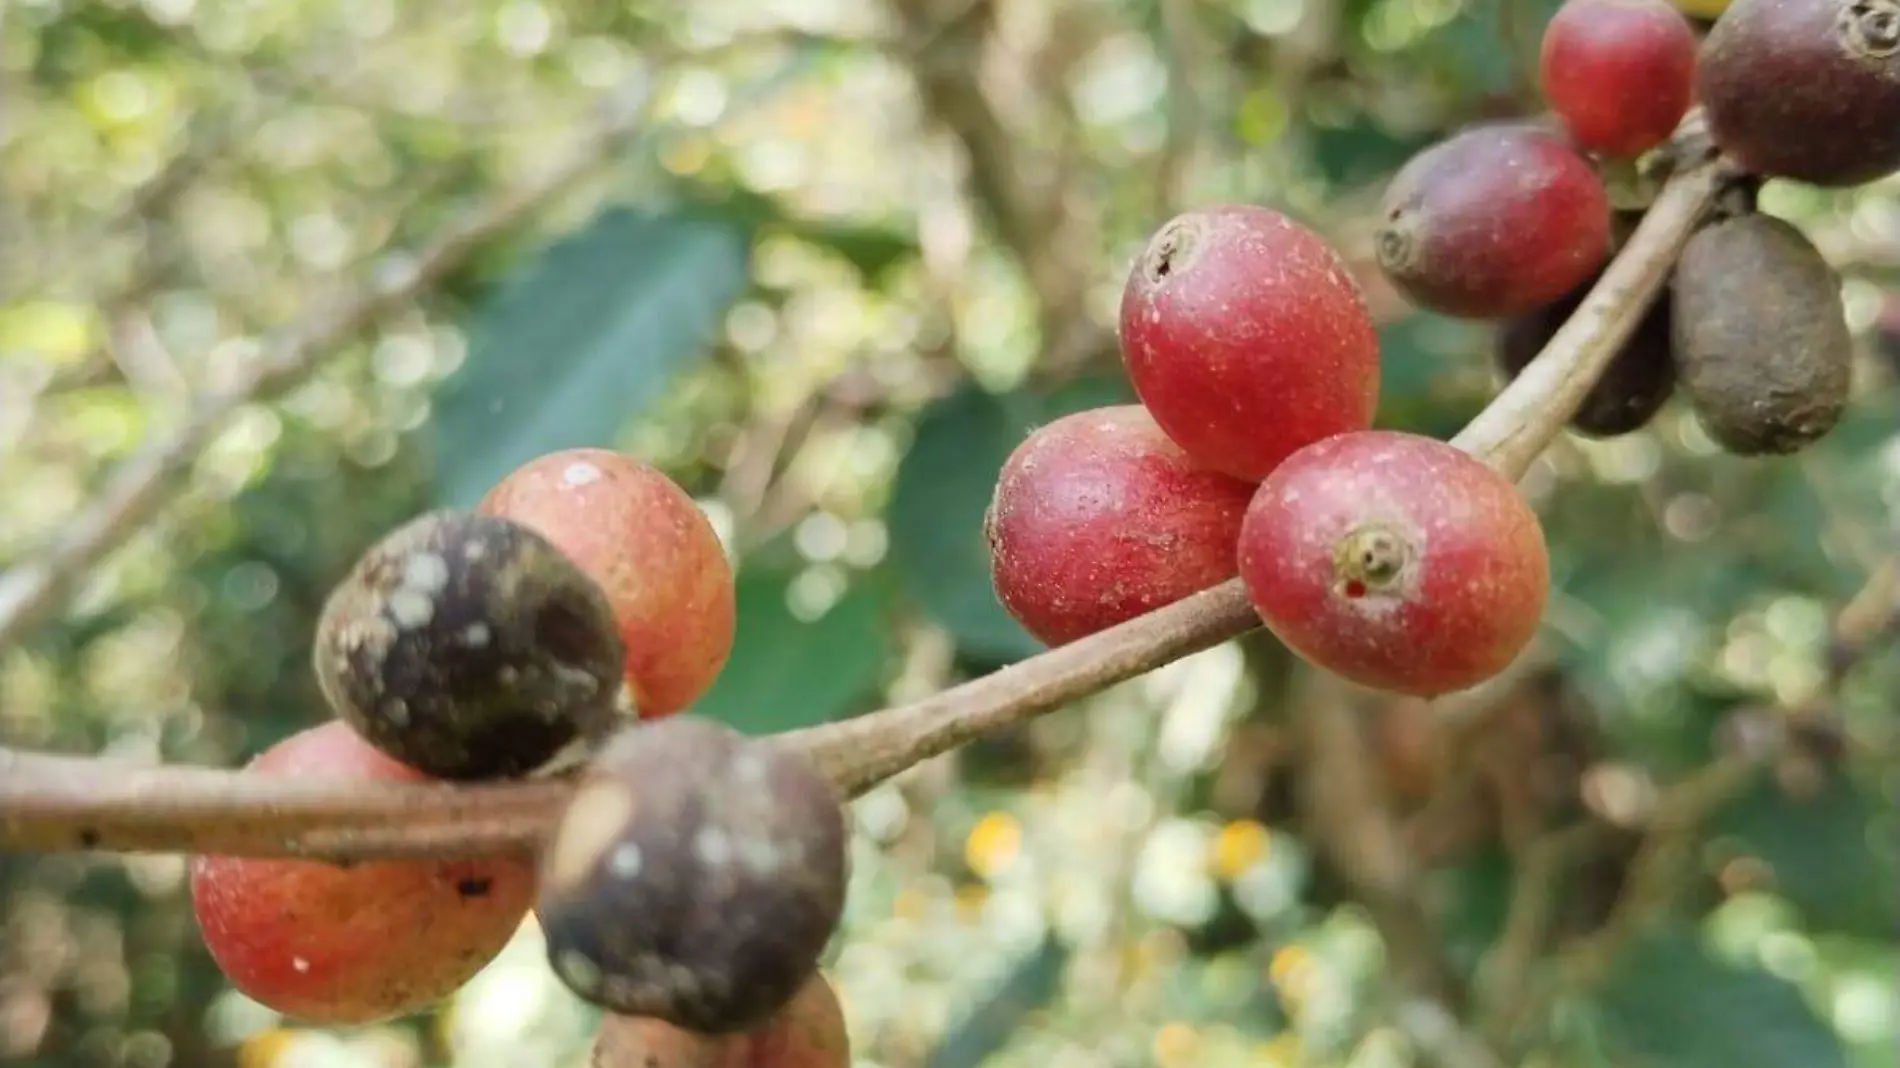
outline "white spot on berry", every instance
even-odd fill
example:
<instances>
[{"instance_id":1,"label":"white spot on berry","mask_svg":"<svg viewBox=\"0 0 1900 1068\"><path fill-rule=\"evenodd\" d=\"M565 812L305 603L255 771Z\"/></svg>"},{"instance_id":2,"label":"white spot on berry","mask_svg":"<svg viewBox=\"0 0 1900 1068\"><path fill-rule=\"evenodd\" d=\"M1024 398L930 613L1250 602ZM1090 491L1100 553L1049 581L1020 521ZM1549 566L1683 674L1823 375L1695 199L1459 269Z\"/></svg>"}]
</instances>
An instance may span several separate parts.
<instances>
[{"instance_id":1,"label":"white spot on berry","mask_svg":"<svg viewBox=\"0 0 1900 1068\"><path fill-rule=\"evenodd\" d=\"M583 462L576 462L568 466L563 473L563 480L566 485L575 487L587 485L600 480L602 473L595 465Z\"/></svg>"},{"instance_id":2,"label":"white spot on berry","mask_svg":"<svg viewBox=\"0 0 1900 1068\"><path fill-rule=\"evenodd\" d=\"M431 553L416 553L409 556L405 561L401 585L406 589L414 589L424 593L435 593L445 588L451 575L446 561L439 555Z\"/></svg>"},{"instance_id":3,"label":"white spot on berry","mask_svg":"<svg viewBox=\"0 0 1900 1068\"><path fill-rule=\"evenodd\" d=\"M726 834L717 828L704 828L695 838L694 846L699 859L708 866L722 868L731 862L732 856L731 844Z\"/></svg>"},{"instance_id":4,"label":"white spot on berry","mask_svg":"<svg viewBox=\"0 0 1900 1068\"><path fill-rule=\"evenodd\" d=\"M300 974L308 972L311 966L309 961L302 957L293 957L291 964L294 970Z\"/></svg>"},{"instance_id":5,"label":"white spot on berry","mask_svg":"<svg viewBox=\"0 0 1900 1068\"><path fill-rule=\"evenodd\" d=\"M568 986L576 993L584 997L592 997L598 992L602 978L601 970L593 961L578 951L569 949L556 954L554 968Z\"/></svg>"},{"instance_id":6,"label":"white spot on berry","mask_svg":"<svg viewBox=\"0 0 1900 1068\"><path fill-rule=\"evenodd\" d=\"M761 785L766 781L768 769L765 762L755 752L745 752L734 760L732 770L735 777L742 785L751 786Z\"/></svg>"},{"instance_id":7,"label":"white spot on berry","mask_svg":"<svg viewBox=\"0 0 1900 1068\"><path fill-rule=\"evenodd\" d=\"M628 880L637 878L643 866L643 854L638 845L633 843L625 843L614 849L609 858L608 865L610 871L615 877Z\"/></svg>"},{"instance_id":8,"label":"white spot on berry","mask_svg":"<svg viewBox=\"0 0 1900 1068\"><path fill-rule=\"evenodd\" d=\"M462 636L464 644L470 647L479 648L487 645L491 637L491 631L487 624L480 622L476 622L467 627L463 632Z\"/></svg>"},{"instance_id":9,"label":"white spot on berry","mask_svg":"<svg viewBox=\"0 0 1900 1068\"><path fill-rule=\"evenodd\" d=\"M433 617L435 605L430 596L405 586L391 594L388 604L389 613L398 626L408 631L424 628Z\"/></svg>"},{"instance_id":10,"label":"white spot on berry","mask_svg":"<svg viewBox=\"0 0 1900 1068\"><path fill-rule=\"evenodd\" d=\"M777 871L782 865L785 857L769 840L761 838L748 838L741 843L740 854L743 862L752 873L759 875L768 875Z\"/></svg>"}]
</instances>

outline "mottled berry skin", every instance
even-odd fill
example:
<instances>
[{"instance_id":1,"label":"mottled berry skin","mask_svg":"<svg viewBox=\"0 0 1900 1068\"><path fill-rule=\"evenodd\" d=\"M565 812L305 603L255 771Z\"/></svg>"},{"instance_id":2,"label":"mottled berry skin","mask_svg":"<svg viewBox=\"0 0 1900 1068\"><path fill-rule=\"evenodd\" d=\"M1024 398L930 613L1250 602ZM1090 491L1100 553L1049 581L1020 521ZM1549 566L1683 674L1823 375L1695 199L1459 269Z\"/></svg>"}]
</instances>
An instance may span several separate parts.
<instances>
[{"instance_id":1,"label":"mottled berry skin","mask_svg":"<svg viewBox=\"0 0 1900 1068\"><path fill-rule=\"evenodd\" d=\"M1653 301L1632 333L1584 399L1569 425L1573 431L1590 437L1609 438L1637 431L1652 421L1673 394L1676 383L1676 367L1672 350L1672 301L1664 294ZM1496 364L1507 379L1514 378L1538 356L1587 295L1594 279L1565 298L1531 313L1508 320L1498 330L1493 349Z\"/></svg>"},{"instance_id":2,"label":"mottled berry skin","mask_svg":"<svg viewBox=\"0 0 1900 1068\"><path fill-rule=\"evenodd\" d=\"M780 1010L804 986L841 918L848 874L843 800L829 780L792 748L750 739L725 726L687 714L625 729L596 754L544 852L537 909L554 972L578 997L616 1013L654 1017L693 1032L724 1034L755 1029Z\"/></svg>"},{"instance_id":3,"label":"mottled berry skin","mask_svg":"<svg viewBox=\"0 0 1900 1068\"><path fill-rule=\"evenodd\" d=\"M1667 141L1688 111L1692 97L1698 41L1691 24L1669 0L1566 0L1546 26L1540 53L1540 72L1544 95L1578 146L1614 157L1633 158Z\"/></svg>"},{"instance_id":4,"label":"mottled berry skin","mask_svg":"<svg viewBox=\"0 0 1900 1068\"><path fill-rule=\"evenodd\" d=\"M454 993L497 955L524 920L535 893L535 869L528 859L364 862L344 867L315 861L198 856L189 865L191 898L204 943L223 974L243 994L302 1023L323 1026L361 1025L418 1012ZM332 721L285 739L252 761L246 773L282 777L335 777L394 783L427 782L429 778L369 745L342 722Z\"/></svg>"},{"instance_id":5,"label":"mottled berry skin","mask_svg":"<svg viewBox=\"0 0 1900 1068\"><path fill-rule=\"evenodd\" d=\"M592 1048L590 1068L849 1068L852 1062L846 1022L835 990L823 975L816 972L786 1006L757 1029L728 1035L706 1035L685 1030L655 1018L608 1014L603 1018Z\"/></svg>"},{"instance_id":6,"label":"mottled berry skin","mask_svg":"<svg viewBox=\"0 0 1900 1068\"><path fill-rule=\"evenodd\" d=\"M392 757L435 777L459 779L512 778L568 766L627 718L622 670L626 658L606 598L597 585L549 542L520 524L474 513L443 510L419 516L373 544L327 598L319 619L312 664L327 701L343 720Z\"/></svg>"},{"instance_id":7,"label":"mottled berry skin","mask_svg":"<svg viewBox=\"0 0 1900 1068\"><path fill-rule=\"evenodd\" d=\"M1253 604L1270 630L1301 657L1355 683L1409 696L1434 697L1471 687L1499 673L1517 657L1538 631L1549 588L1548 550L1538 517L1511 482L1448 443L1405 432L1371 431L1331 438L1299 452L1262 483L1246 516L1240 543L1240 568Z\"/></svg>"},{"instance_id":8,"label":"mottled berry skin","mask_svg":"<svg viewBox=\"0 0 1900 1068\"><path fill-rule=\"evenodd\" d=\"M1233 578L1237 574L1236 541L1254 484L1200 468L1162 431L1142 405L1124 405L1076 413L1037 428L1017 448L1002 469L985 523L994 589L1007 611L1041 642L1054 647L1107 628Z\"/></svg>"},{"instance_id":9,"label":"mottled berry skin","mask_svg":"<svg viewBox=\"0 0 1900 1068\"><path fill-rule=\"evenodd\" d=\"M1495 320L1525 313L1561 298L1605 266L1611 246L1611 207L1605 186L1587 161L1559 136L1525 123L1505 122L1470 127L1418 153L1393 176L1382 201L1383 222L1374 241L1379 264L1396 289L1423 308L1453 317Z\"/></svg>"},{"instance_id":10,"label":"mottled berry skin","mask_svg":"<svg viewBox=\"0 0 1900 1068\"><path fill-rule=\"evenodd\" d=\"M1735 0L1702 42L1696 86L1711 136L1722 149L1750 172L1836 188L1863 184L1900 170L1900 0Z\"/></svg>"},{"instance_id":11,"label":"mottled berry skin","mask_svg":"<svg viewBox=\"0 0 1900 1068\"><path fill-rule=\"evenodd\" d=\"M1701 425L1726 452L1743 456L1784 455L1801 451L1830 432L1844 415L1851 395L1854 346L1845 315L1841 277L1800 229L1776 216L1753 214L1716 222L1697 231L1685 245L1672 278L1675 355L1681 389Z\"/></svg>"},{"instance_id":12,"label":"mottled berry skin","mask_svg":"<svg viewBox=\"0 0 1900 1068\"><path fill-rule=\"evenodd\" d=\"M1202 467L1256 483L1296 449L1328 435L1369 427L1378 403L1380 370L1377 334L1361 290L1344 259L1312 231L1269 209L1225 204L1178 215L1157 231L1129 274L1120 303L1119 330L1123 360L1136 392L1165 432Z\"/></svg>"},{"instance_id":13,"label":"mottled berry skin","mask_svg":"<svg viewBox=\"0 0 1900 1068\"><path fill-rule=\"evenodd\" d=\"M736 615L733 571L716 531L692 497L662 472L633 456L602 449L571 449L544 455L511 472L486 495L477 510L514 520L542 533L602 586L612 606L626 650L626 676L633 687L637 710L644 719L670 715L687 707L709 689L729 658L735 637Z\"/></svg>"}]
</instances>

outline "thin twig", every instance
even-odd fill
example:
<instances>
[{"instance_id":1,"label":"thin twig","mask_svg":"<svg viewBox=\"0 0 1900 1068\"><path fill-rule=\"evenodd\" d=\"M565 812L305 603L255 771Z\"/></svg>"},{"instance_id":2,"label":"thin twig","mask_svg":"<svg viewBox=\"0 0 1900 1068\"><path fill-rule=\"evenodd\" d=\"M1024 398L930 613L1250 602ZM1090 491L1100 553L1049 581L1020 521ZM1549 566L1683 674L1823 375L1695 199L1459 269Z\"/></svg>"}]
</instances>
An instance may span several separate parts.
<instances>
[{"instance_id":1,"label":"thin twig","mask_svg":"<svg viewBox=\"0 0 1900 1068\"><path fill-rule=\"evenodd\" d=\"M1418 871L1378 781L1358 714L1336 678L1315 668L1301 671L1303 683L1289 706L1301 761L1302 814L1313 838L1379 929L1400 984L1456 1011L1463 996L1439 950L1437 936L1419 898Z\"/></svg>"},{"instance_id":2,"label":"thin twig","mask_svg":"<svg viewBox=\"0 0 1900 1068\"><path fill-rule=\"evenodd\" d=\"M0 750L0 850L176 851L323 856L337 859L394 855L469 856L530 849L561 799L562 783L470 787L373 785L357 781L292 780L205 769L145 768ZM779 736L778 743L801 747L853 796L924 760L1253 629L1259 624L1239 579L925 699L851 720ZM1652 300L1683 240L1717 189L1717 166L1695 168L1676 176L1570 324L1458 441L1507 476L1516 479L1560 430L1624 336L1629 306Z\"/></svg>"},{"instance_id":3,"label":"thin twig","mask_svg":"<svg viewBox=\"0 0 1900 1068\"><path fill-rule=\"evenodd\" d=\"M311 313L303 322L269 340L255 362L232 388L200 400L178 431L130 458L113 473L94 502L70 520L43 548L0 574L0 649L16 643L27 629L56 609L75 579L124 542L167 501L170 488L236 412L259 399L271 397L301 381L338 347L386 314L421 295L480 248L596 168L643 127L644 93L634 100L614 98L602 122L580 137L574 155L539 182L502 194L450 228L420 253L392 258L359 287Z\"/></svg>"}]
</instances>

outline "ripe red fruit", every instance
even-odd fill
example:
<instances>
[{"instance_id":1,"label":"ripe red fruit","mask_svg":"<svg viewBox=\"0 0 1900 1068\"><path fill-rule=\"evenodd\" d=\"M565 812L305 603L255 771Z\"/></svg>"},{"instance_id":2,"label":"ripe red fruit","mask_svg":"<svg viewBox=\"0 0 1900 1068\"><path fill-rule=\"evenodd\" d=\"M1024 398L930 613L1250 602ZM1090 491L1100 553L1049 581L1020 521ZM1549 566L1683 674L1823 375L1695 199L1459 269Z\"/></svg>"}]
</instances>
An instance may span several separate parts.
<instances>
[{"instance_id":1,"label":"ripe red fruit","mask_svg":"<svg viewBox=\"0 0 1900 1068\"><path fill-rule=\"evenodd\" d=\"M1601 178L1575 149L1554 134L1520 122L1473 126L1418 153L1395 174L1385 193L1375 247L1379 264L1396 288L1421 307L1453 317L1499 319L1521 314L1555 301L1586 281L1608 260L1611 243L1611 206Z\"/></svg>"},{"instance_id":2,"label":"ripe red fruit","mask_svg":"<svg viewBox=\"0 0 1900 1068\"><path fill-rule=\"evenodd\" d=\"M1134 388L1159 425L1201 466L1256 483L1291 452L1323 436L1369 427L1377 406L1380 376L1378 337L1360 288L1343 258L1314 233L1272 210L1228 204L1177 215L1155 234L1129 274L1120 303L1120 347Z\"/></svg>"},{"instance_id":3,"label":"ripe red fruit","mask_svg":"<svg viewBox=\"0 0 1900 1068\"><path fill-rule=\"evenodd\" d=\"M552 452L519 467L495 486L479 505L480 512L517 521L543 535L600 584L612 605L627 652L627 675L643 719L674 714L708 691L730 656L735 634L736 612L733 571L715 529L693 499L661 471L634 457L608 450L583 448Z\"/></svg>"},{"instance_id":4,"label":"ripe red fruit","mask_svg":"<svg viewBox=\"0 0 1900 1068\"><path fill-rule=\"evenodd\" d=\"M345 867L318 861L198 856L190 864L191 897L206 946L222 972L242 994L300 1021L325 1026L359 1025L413 1013L454 993L496 956L524 920L535 893L535 870L528 859L368 862ZM333 777L403 783L429 781L426 776L373 748L341 721L331 721L285 739L250 762L248 772L266 776Z\"/></svg>"},{"instance_id":5,"label":"ripe red fruit","mask_svg":"<svg viewBox=\"0 0 1900 1068\"><path fill-rule=\"evenodd\" d=\"M1330 438L1297 453L1261 485L1245 517L1239 549L1241 575L1265 624L1286 646L1313 663L1361 685L1419 697L1433 697L1474 686L1506 668L1535 635L1548 597L1549 565L1543 530L1533 510L1510 481L1446 442L1402 432L1370 431Z\"/></svg>"},{"instance_id":6,"label":"ripe red fruit","mask_svg":"<svg viewBox=\"0 0 1900 1068\"><path fill-rule=\"evenodd\" d=\"M1033 635L1051 647L1093 633L1232 578L1237 573L1236 540L1254 485L1197 466L1140 405L1121 405L1072 414L1036 429L1020 444L1002 469L985 523L994 586L1002 605Z\"/></svg>"},{"instance_id":7,"label":"ripe red fruit","mask_svg":"<svg viewBox=\"0 0 1900 1068\"><path fill-rule=\"evenodd\" d=\"M1713 141L1743 167L1759 175L1785 178L1825 187L1854 187L1900 170L1900 3L1895 0L1734 0L1702 42L1696 88Z\"/></svg>"},{"instance_id":8,"label":"ripe red fruit","mask_svg":"<svg viewBox=\"0 0 1900 1068\"><path fill-rule=\"evenodd\" d=\"M1540 70L1544 94L1575 142L1584 148L1617 157L1635 157L1667 141L1690 108L1698 42L1688 20L1667 0L1566 0L1547 25L1541 45Z\"/></svg>"}]
</instances>

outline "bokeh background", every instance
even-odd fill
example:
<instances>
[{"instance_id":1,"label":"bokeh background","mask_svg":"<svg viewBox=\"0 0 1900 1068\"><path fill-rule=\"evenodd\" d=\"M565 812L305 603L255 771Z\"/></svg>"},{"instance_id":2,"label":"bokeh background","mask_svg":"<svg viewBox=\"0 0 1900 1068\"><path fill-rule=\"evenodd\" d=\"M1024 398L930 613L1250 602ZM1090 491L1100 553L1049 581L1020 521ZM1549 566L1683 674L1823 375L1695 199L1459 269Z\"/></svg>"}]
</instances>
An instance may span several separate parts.
<instances>
[{"instance_id":1,"label":"bokeh background","mask_svg":"<svg viewBox=\"0 0 1900 1068\"><path fill-rule=\"evenodd\" d=\"M1550 0L711 0L677 7L566 0L13 0L0 7L0 567L14 569L66 538L120 463L175 436L207 405L228 408L149 520L123 526L62 597L0 641L0 739L11 745L230 766L325 715L305 659L319 600L367 543L425 507L468 503L513 464L566 444L612 444L657 462L702 500L738 561L740 625L731 665L699 710L761 733L847 717L984 673L1038 650L994 602L979 525L997 469L1029 427L1076 407L1127 399L1112 332L1123 272L1149 233L1179 207L1229 199L1271 205L1309 223L1362 266L1382 182L1412 152L1467 121L1536 111L1532 58ZM1533 1065L1548 1068L1891 1068L1900 1047L1900 723L1879 608L1893 603L1900 460L1888 287L1900 262L1900 182L1841 194L1770 184L1763 206L1800 222L1842 270L1861 358L1854 410L1823 444L1794 459L1724 458L1676 404L1647 431L1611 442L1562 439L1524 483L1548 522L1557 581L1546 635L1520 671L1440 710L1348 690L1295 667L1269 638L1235 641L918 769L859 801L850 915L826 965L844 999L860 1065L909 1068ZM300 1029L228 990L195 936L178 857L0 856L0 1063L38 1068L477 1068L583 1064L595 1016L551 979L534 926L440 1012L362 1031ZM1449 437L1493 392L1487 327L1413 312L1362 269L1385 339L1381 424ZM1840 639L1833 620L1873 576ZM1312 755L1345 744L1343 777Z\"/></svg>"}]
</instances>

